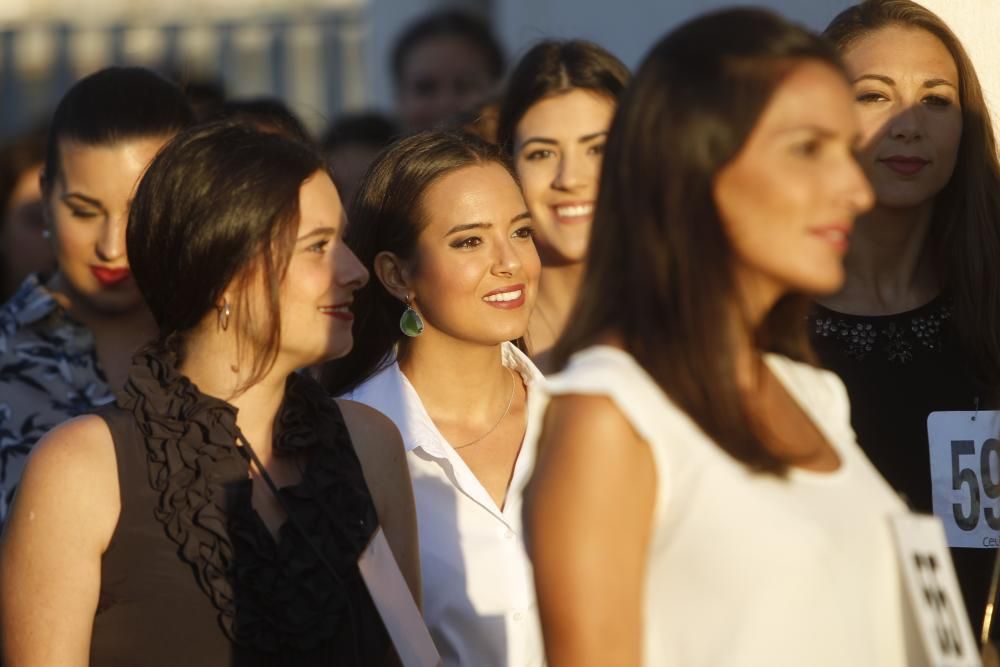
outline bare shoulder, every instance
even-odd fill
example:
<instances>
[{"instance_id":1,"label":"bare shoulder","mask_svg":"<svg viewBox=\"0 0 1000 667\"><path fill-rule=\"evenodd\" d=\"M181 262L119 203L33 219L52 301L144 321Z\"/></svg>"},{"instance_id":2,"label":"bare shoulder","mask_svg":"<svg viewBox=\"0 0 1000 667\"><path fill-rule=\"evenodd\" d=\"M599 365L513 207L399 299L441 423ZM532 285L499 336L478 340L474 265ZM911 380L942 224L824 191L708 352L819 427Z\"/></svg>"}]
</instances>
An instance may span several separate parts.
<instances>
[{"instance_id":1,"label":"bare shoulder","mask_svg":"<svg viewBox=\"0 0 1000 667\"><path fill-rule=\"evenodd\" d=\"M545 440L558 440L587 441L611 439L615 441L620 441L625 438L638 441L639 437L629 421L612 399L604 395L582 394L566 394L553 397L548 406L544 421Z\"/></svg>"},{"instance_id":2,"label":"bare shoulder","mask_svg":"<svg viewBox=\"0 0 1000 667\"><path fill-rule=\"evenodd\" d=\"M337 399L355 450L373 493L378 497L381 493L378 489L384 485L395 486L410 481L403 444L399 431L393 422L380 412L366 405L345 399Z\"/></svg>"},{"instance_id":3,"label":"bare shoulder","mask_svg":"<svg viewBox=\"0 0 1000 667\"><path fill-rule=\"evenodd\" d=\"M399 431L393 422L382 413L364 404L344 399L336 399L337 404L341 411L355 447L359 449L374 450L384 454L389 454L401 451L403 446Z\"/></svg>"},{"instance_id":4,"label":"bare shoulder","mask_svg":"<svg viewBox=\"0 0 1000 667\"><path fill-rule=\"evenodd\" d=\"M118 519L120 504L117 464L112 436L106 422L98 416L88 415L67 421L47 433L32 451L19 484L8 525L12 532L18 530L26 520L54 528L65 526L70 533L85 526L88 536L103 544L109 541Z\"/></svg>"},{"instance_id":5,"label":"bare shoulder","mask_svg":"<svg viewBox=\"0 0 1000 667\"><path fill-rule=\"evenodd\" d=\"M117 477L117 467L112 436L107 424L103 419L95 415L86 415L64 422L47 433L34 448L27 464L25 476L46 478L52 477L70 484L76 479L94 476L100 478Z\"/></svg>"}]
</instances>

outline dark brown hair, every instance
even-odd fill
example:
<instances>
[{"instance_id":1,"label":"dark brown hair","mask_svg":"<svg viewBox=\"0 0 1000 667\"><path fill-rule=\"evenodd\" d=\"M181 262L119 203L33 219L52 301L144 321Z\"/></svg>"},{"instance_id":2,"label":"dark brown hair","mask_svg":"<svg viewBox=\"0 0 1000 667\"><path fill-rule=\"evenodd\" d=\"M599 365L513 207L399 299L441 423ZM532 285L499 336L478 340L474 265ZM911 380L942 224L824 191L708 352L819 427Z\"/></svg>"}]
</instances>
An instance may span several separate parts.
<instances>
[{"instance_id":1,"label":"dark brown hair","mask_svg":"<svg viewBox=\"0 0 1000 667\"><path fill-rule=\"evenodd\" d=\"M543 41L531 48L521 59L509 77L500 106L497 124L497 142L511 155L517 125L528 110L541 99L576 89L585 89L605 96L617 102L629 79L629 71L620 60L598 45L582 40Z\"/></svg>"},{"instance_id":2,"label":"dark brown hair","mask_svg":"<svg viewBox=\"0 0 1000 667\"><path fill-rule=\"evenodd\" d=\"M671 398L726 452L756 469L783 471L786 465L767 450L737 388L734 352L734 312L739 303L732 265L734 256L713 197L713 179L739 153L776 88L798 61L818 61L843 71L836 53L827 42L765 10L745 8L704 15L681 26L661 40L646 57L620 103L608 139L586 269L578 301L568 327L554 350L554 362L561 368L573 353L598 342L607 334L618 334L627 350ZM811 359L805 324L808 299L790 294L779 301L754 333L757 347L807 361Z\"/></svg>"},{"instance_id":3,"label":"dark brown hair","mask_svg":"<svg viewBox=\"0 0 1000 667\"><path fill-rule=\"evenodd\" d=\"M253 350L253 368L244 389L260 379L273 366L280 344L279 286L287 268L298 228L300 187L309 177L325 168L321 157L308 146L275 133L262 132L238 122L223 121L193 128L175 137L151 163L137 190L128 218L127 249L134 278L159 327L158 347L176 363L183 361L185 336L214 311L226 288L235 281L239 296L232 312L239 341L248 329L249 286L259 280L269 298L269 330L264 350Z\"/></svg>"},{"instance_id":4,"label":"dark brown hair","mask_svg":"<svg viewBox=\"0 0 1000 667\"><path fill-rule=\"evenodd\" d=\"M867 0L840 13L823 33L842 52L849 51L858 40L880 29L895 26L926 31L941 41L954 60L959 76L959 94L963 126L954 171L948 183L935 199L931 232L928 237L940 277L953 302L954 327L971 369L986 386L993 388L1000 382L1000 274L996 267L1000 252L1000 169L991 119L975 69L960 41L936 14L909 0Z\"/></svg>"},{"instance_id":5,"label":"dark brown hair","mask_svg":"<svg viewBox=\"0 0 1000 667\"><path fill-rule=\"evenodd\" d=\"M386 149L372 164L362 182L350 210L345 240L371 275L375 276L374 265L376 255L387 250L404 260L414 259L418 237L428 223L428 213L422 205L423 196L430 186L447 175L465 167L496 163L504 167L516 181L512 167L499 148L471 135L445 131L425 131L403 139ZM342 394L359 385L391 362L393 347L405 341L398 324L406 305L388 291L378 279L371 279L354 297L354 347L349 355L328 363L324 371L324 382L333 395Z\"/></svg>"},{"instance_id":6,"label":"dark brown hair","mask_svg":"<svg viewBox=\"0 0 1000 667\"><path fill-rule=\"evenodd\" d=\"M53 114L47 145L43 184L47 191L61 174L60 140L69 140L91 146L110 146L122 141L139 138L171 136L195 122L193 113L183 93L177 86L149 70L138 67L110 67L85 77L73 85L60 101Z\"/></svg>"}]
</instances>

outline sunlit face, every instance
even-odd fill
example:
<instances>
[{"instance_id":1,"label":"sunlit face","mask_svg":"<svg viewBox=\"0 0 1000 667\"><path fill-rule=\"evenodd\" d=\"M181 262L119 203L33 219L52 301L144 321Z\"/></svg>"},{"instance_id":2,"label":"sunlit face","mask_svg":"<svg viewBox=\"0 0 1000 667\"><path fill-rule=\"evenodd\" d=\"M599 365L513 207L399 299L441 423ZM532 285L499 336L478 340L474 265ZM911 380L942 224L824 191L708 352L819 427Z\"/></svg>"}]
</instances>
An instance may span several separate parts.
<instances>
[{"instance_id":1,"label":"sunlit face","mask_svg":"<svg viewBox=\"0 0 1000 667\"><path fill-rule=\"evenodd\" d=\"M71 298L79 307L105 314L119 314L144 306L131 274L126 253L125 234L130 203L139 179L166 139L162 137L144 137L119 141L109 146L88 145L68 140L60 140L61 171L54 180L47 203L57 264Z\"/></svg>"},{"instance_id":2,"label":"sunlit face","mask_svg":"<svg viewBox=\"0 0 1000 667\"><path fill-rule=\"evenodd\" d=\"M354 317L350 310L354 293L368 282L368 272L341 238L346 221L338 192L326 172L317 172L302 185L299 196L300 218L296 242L279 294L281 321L281 354L286 356L295 368L346 355L353 347L352 327Z\"/></svg>"},{"instance_id":3,"label":"sunlit face","mask_svg":"<svg viewBox=\"0 0 1000 667\"><path fill-rule=\"evenodd\" d=\"M47 273L54 267L54 260L51 244L43 237L44 223L41 206L41 193L39 183L40 163L24 171L19 177L12 193L6 210L2 212L4 224L0 228L0 246L4 253L5 280L10 288L14 288L29 274L38 272Z\"/></svg>"},{"instance_id":4,"label":"sunlit face","mask_svg":"<svg viewBox=\"0 0 1000 667\"><path fill-rule=\"evenodd\" d=\"M524 334L535 299L540 263L531 236L531 221L518 186L508 172L499 164L490 164L461 168L439 179L424 192L421 208L428 221L418 239L415 259L407 270L413 305L424 321L424 336L440 334L456 339L488 345L516 339Z\"/></svg>"},{"instance_id":5,"label":"sunlit face","mask_svg":"<svg viewBox=\"0 0 1000 667\"><path fill-rule=\"evenodd\" d=\"M475 44L463 37L434 37L420 42L409 51L401 72L397 90L399 111L404 126L412 132L433 128L460 113L471 110L483 102L490 93L494 83L484 54Z\"/></svg>"},{"instance_id":6,"label":"sunlit face","mask_svg":"<svg viewBox=\"0 0 1000 667\"><path fill-rule=\"evenodd\" d=\"M515 164L527 204L534 220L539 253L549 265L580 262L585 259L598 189L603 149L616 104L608 97L583 89L574 90L542 99L531 107L520 120L515 131L514 150Z\"/></svg>"},{"instance_id":7,"label":"sunlit face","mask_svg":"<svg viewBox=\"0 0 1000 667\"><path fill-rule=\"evenodd\" d=\"M934 36L923 30L893 26L876 31L858 40L844 55L853 86L863 137L861 161L874 187L878 203L886 207L905 208L930 203L949 181L955 166L963 126L959 92L959 77L956 65L945 45Z\"/></svg>"},{"instance_id":8,"label":"sunlit face","mask_svg":"<svg viewBox=\"0 0 1000 667\"><path fill-rule=\"evenodd\" d=\"M826 64L808 61L796 65L778 86L738 155L717 174L714 186L716 204L735 257L737 279L751 305L767 308L787 290L820 295L838 290L844 279L842 260L855 217L873 204L872 190L853 155L859 132L851 91L841 75Z\"/></svg>"}]
</instances>

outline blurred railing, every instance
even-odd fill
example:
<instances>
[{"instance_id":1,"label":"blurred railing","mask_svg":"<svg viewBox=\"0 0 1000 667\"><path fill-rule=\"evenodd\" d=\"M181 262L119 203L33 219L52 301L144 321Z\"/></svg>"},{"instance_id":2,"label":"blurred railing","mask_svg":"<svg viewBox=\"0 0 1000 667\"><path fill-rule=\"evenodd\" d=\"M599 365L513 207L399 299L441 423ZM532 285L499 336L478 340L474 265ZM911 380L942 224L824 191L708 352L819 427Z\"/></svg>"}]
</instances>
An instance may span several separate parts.
<instances>
[{"instance_id":1,"label":"blurred railing","mask_svg":"<svg viewBox=\"0 0 1000 667\"><path fill-rule=\"evenodd\" d=\"M223 84L229 97L276 96L284 100L315 130L344 108L361 108L368 102L365 81L365 43L368 33L365 6L361 3L343 7L297 7L281 12L263 11L241 16L217 16L155 17L149 21L133 17L106 21L42 20L0 28L0 137L14 133L46 115L74 80L109 64L136 64L150 67L185 81L213 81Z\"/></svg>"}]
</instances>

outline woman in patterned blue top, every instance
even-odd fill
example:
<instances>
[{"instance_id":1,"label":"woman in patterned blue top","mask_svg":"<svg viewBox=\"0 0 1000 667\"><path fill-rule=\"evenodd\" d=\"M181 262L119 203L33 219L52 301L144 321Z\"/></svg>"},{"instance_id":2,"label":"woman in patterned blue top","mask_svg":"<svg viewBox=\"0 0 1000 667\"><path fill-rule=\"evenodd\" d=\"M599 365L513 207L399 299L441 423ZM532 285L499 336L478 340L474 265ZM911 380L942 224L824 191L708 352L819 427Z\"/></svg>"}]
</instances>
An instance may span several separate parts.
<instances>
[{"instance_id":1,"label":"woman in patterned blue top","mask_svg":"<svg viewBox=\"0 0 1000 667\"><path fill-rule=\"evenodd\" d=\"M44 215L59 269L46 283L31 275L0 311L0 523L4 520L29 451L46 431L70 418L114 401L114 391L123 384L132 353L155 333L153 322L130 275L125 249L125 231L129 203L136 183L154 154L170 138L193 121L192 113L180 89L151 72L140 68L107 68L80 81L69 90L54 112L42 178Z\"/></svg>"}]
</instances>

